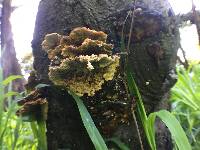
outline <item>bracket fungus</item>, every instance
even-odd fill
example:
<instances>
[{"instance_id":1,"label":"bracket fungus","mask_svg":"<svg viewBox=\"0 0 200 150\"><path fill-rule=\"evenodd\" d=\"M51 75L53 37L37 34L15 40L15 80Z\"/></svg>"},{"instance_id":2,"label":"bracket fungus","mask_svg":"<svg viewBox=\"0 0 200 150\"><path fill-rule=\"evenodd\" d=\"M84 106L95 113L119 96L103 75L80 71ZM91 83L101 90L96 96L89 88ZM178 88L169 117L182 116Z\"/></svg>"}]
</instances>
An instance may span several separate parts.
<instances>
[{"instance_id":1,"label":"bracket fungus","mask_svg":"<svg viewBox=\"0 0 200 150\"><path fill-rule=\"evenodd\" d=\"M44 95L45 95L45 88L41 88L33 91L25 97L18 101L18 105L22 107L15 113L18 115L22 116L24 121L34 121L47 120L48 106L48 102Z\"/></svg>"},{"instance_id":2,"label":"bracket fungus","mask_svg":"<svg viewBox=\"0 0 200 150\"><path fill-rule=\"evenodd\" d=\"M113 44L106 44L107 36L104 32L100 31L91 30L87 28L83 27L73 29L69 35L69 36L60 35L56 33L47 34L44 39L42 43L42 48L48 53L48 57L51 61L49 68L49 79L56 85L60 85L65 87L69 90L74 91L77 95L82 96L86 94L89 96L94 96L95 92L100 90L105 82L113 79L119 65L119 61L120 57L117 55L112 55Z\"/></svg>"}]
</instances>

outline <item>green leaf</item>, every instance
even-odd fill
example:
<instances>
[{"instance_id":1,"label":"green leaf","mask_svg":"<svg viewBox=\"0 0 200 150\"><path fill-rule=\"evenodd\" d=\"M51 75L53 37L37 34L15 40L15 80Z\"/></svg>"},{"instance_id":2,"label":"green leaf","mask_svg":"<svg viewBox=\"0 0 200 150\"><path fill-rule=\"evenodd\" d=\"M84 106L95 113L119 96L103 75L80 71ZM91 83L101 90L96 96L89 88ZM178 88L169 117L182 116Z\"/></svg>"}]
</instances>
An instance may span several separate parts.
<instances>
[{"instance_id":1,"label":"green leaf","mask_svg":"<svg viewBox=\"0 0 200 150\"><path fill-rule=\"evenodd\" d=\"M138 88L131 73L131 70L129 66L128 65L126 71L128 86L130 93L131 96L136 98L136 104L137 108L136 109L143 126L147 140L152 150L155 150L156 148L155 142L155 138L153 138L153 135L149 134L147 123L147 118L148 120L146 113L142 100L142 98Z\"/></svg>"},{"instance_id":2,"label":"green leaf","mask_svg":"<svg viewBox=\"0 0 200 150\"><path fill-rule=\"evenodd\" d=\"M190 94L186 94L183 90L177 88L173 88L172 91L172 96L175 100L176 98L176 101L180 101L194 109L194 110L198 110L199 109L200 111L200 107L196 102L191 96Z\"/></svg>"},{"instance_id":3,"label":"green leaf","mask_svg":"<svg viewBox=\"0 0 200 150\"><path fill-rule=\"evenodd\" d=\"M39 137L39 135L36 122L34 121L32 122L30 122L30 124L34 137L38 139Z\"/></svg>"},{"instance_id":4,"label":"green leaf","mask_svg":"<svg viewBox=\"0 0 200 150\"><path fill-rule=\"evenodd\" d=\"M46 125L45 121L41 120L42 121L37 121L37 122L35 121L30 123L31 127L33 133L35 138L37 139L38 143L38 145L37 150L47 150L47 146L46 131Z\"/></svg>"},{"instance_id":5,"label":"green leaf","mask_svg":"<svg viewBox=\"0 0 200 150\"><path fill-rule=\"evenodd\" d=\"M126 48L124 40L124 37L122 35L120 43L120 48L121 52L126 52Z\"/></svg>"},{"instance_id":6,"label":"green leaf","mask_svg":"<svg viewBox=\"0 0 200 150\"><path fill-rule=\"evenodd\" d=\"M47 150L47 146L46 131L46 124L44 120L39 121L37 122L38 126L38 144L40 145L39 149L42 150Z\"/></svg>"},{"instance_id":7,"label":"green leaf","mask_svg":"<svg viewBox=\"0 0 200 150\"><path fill-rule=\"evenodd\" d=\"M142 100L142 98L137 86L131 73L130 67L128 65L127 70L127 76L128 86L130 91L130 95L136 97L136 101L137 111L142 122L143 127L147 138L147 140L152 150L156 150L155 133L155 129L154 127L156 115L157 116L163 121L170 131L171 135L172 135L174 140L176 144L180 150L191 150L191 147L185 134L181 126L175 117L169 112L165 110L162 110L158 112L154 112L150 114L148 118L147 119L146 113Z\"/></svg>"},{"instance_id":8,"label":"green leaf","mask_svg":"<svg viewBox=\"0 0 200 150\"><path fill-rule=\"evenodd\" d=\"M19 134L20 127L22 123L21 122L21 118L18 118L16 122L16 126L14 130L14 140L12 144L12 150L15 150L16 145L20 135Z\"/></svg>"},{"instance_id":9,"label":"green leaf","mask_svg":"<svg viewBox=\"0 0 200 150\"><path fill-rule=\"evenodd\" d=\"M6 130L10 129L7 127L9 122L9 118L10 119L12 114L15 110L15 103L12 103L12 104L8 110L5 120L3 128L0 134L0 145L3 141L4 135L6 132Z\"/></svg>"},{"instance_id":10,"label":"green leaf","mask_svg":"<svg viewBox=\"0 0 200 150\"><path fill-rule=\"evenodd\" d=\"M72 96L75 100L79 110L81 117L81 118L86 129L88 134L94 145L96 150L108 150L108 149L104 141L104 140L96 127L87 109L80 98L74 93L71 91L69 91L69 94L72 95Z\"/></svg>"},{"instance_id":11,"label":"green leaf","mask_svg":"<svg viewBox=\"0 0 200 150\"><path fill-rule=\"evenodd\" d=\"M51 85L45 84L38 84L38 85L34 87L37 89L50 86Z\"/></svg>"},{"instance_id":12,"label":"green leaf","mask_svg":"<svg viewBox=\"0 0 200 150\"><path fill-rule=\"evenodd\" d=\"M19 96L20 94L18 92L10 91L11 92L7 92L4 96L4 98L15 96Z\"/></svg>"},{"instance_id":13,"label":"green leaf","mask_svg":"<svg viewBox=\"0 0 200 150\"><path fill-rule=\"evenodd\" d=\"M2 84L5 86L7 85L14 80L19 79L20 79L24 76L18 75L12 75L3 80Z\"/></svg>"},{"instance_id":14,"label":"green leaf","mask_svg":"<svg viewBox=\"0 0 200 150\"><path fill-rule=\"evenodd\" d=\"M117 138L109 138L111 139L106 139L106 141L109 141L115 143L120 149L121 150L130 150L129 147L122 142Z\"/></svg>"},{"instance_id":15,"label":"green leaf","mask_svg":"<svg viewBox=\"0 0 200 150\"><path fill-rule=\"evenodd\" d=\"M2 131L2 122L3 118L4 104L4 87L2 83L3 81L3 71L1 67L0 68L0 135Z\"/></svg>"},{"instance_id":16,"label":"green leaf","mask_svg":"<svg viewBox=\"0 0 200 150\"><path fill-rule=\"evenodd\" d=\"M131 96L135 96L137 99L137 106L139 109L138 108L139 113L141 116L143 120L141 121L146 120L147 120L147 117L145 109L143 104L141 95L137 86L131 73L130 67L128 67L127 70L127 77L128 85Z\"/></svg>"},{"instance_id":17,"label":"green leaf","mask_svg":"<svg viewBox=\"0 0 200 150\"><path fill-rule=\"evenodd\" d=\"M153 149L151 150L156 150L155 134L155 130L154 126L155 126L156 113L151 113L150 115L149 113L148 119L146 121L146 126L147 130L146 128L147 131L146 131L148 135L149 140L151 148Z\"/></svg>"},{"instance_id":18,"label":"green leaf","mask_svg":"<svg viewBox=\"0 0 200 150\"><path fill-rule=\"evenodd\" d=\"M158 117L163 121L168 128L175 142L179 149L180 150L191 150L191 145L190 145L188 140L183 129L182 128L180 124L174 116L169 112L165 110L160 110L159 112L155 112Z\"/></svg>"}]
</instances>

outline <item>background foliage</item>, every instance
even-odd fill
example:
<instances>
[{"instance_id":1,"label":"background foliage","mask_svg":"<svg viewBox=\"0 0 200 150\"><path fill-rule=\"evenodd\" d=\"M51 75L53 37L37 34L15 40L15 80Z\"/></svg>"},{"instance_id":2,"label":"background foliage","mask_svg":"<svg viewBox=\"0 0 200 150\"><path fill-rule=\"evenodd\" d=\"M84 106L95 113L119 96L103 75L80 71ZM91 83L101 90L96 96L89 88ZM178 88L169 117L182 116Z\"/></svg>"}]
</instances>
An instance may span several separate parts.
<instances>
[{"instance_id":1,"label":"background foliage","mask_svg":"<svg viewBox=\"0 0 200 150\"><path fill-rule=\"evenodd\" d=\"M25 150L30 149L34 150L37 149L37 139L34 137L29 123L25 122L23 122L21 117L16 116L16 112L19 108L16 100L22 96L19 93L12 91L12 81L16 79L21 78L21 76L11 76L7 78L4 81L3 78L2 70L0 67L0 150L15 150L13 149L20 150Z\"/></svg>"},{"instance_id":2,"label":"background foliage","mask_svg":"<svg viewBox=\"0 0 200 150\"><path fill-rule=\"evenodd\" d=\"M174 87L172 89L172 94L171 98L172 104L172 111L181 124L187 135L191 144L193 149L195 150L199 150L200 144L200 64L193 64L187 69L183 68L182 66L178 66L177 69L178 77L178 81Z\"/></svg>"}]
</instances>

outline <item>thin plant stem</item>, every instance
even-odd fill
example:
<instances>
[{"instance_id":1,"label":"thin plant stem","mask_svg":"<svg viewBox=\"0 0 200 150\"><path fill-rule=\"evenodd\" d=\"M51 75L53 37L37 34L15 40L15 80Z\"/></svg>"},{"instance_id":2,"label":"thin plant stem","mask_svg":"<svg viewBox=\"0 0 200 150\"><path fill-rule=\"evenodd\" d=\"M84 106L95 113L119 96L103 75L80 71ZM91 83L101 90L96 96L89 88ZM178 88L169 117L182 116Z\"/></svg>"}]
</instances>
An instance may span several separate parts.
<instances>
[{"instance_id":1,"label":"thin plant stem","mask_svg":"<svg viewBox=\"0 0 200 150\"><path fill-rule=\"evenodd\" d=\"M180 61L182 60L178 60L182 63L183 63L184 67L187 69L188 69L189 65L188 61L186 57L186 54L182 46L180 44L180 49L182 53L184 60L184 62Z\"/></svg>"},{"instance_id":2,"label":"thin plant stem","mask_svg":"<svg viewBox=\"0 0 200 150\"><path fill-rule=\"evenodd\" d=\"M120 64L124 66L124 75L125 79L127 77L125 71L126 73L125 69L126 71L128 64L128 56L130 52L130 45L132 32L133 28L134 20L135 15L134 14L136 1L134 1L134 8L132 12L131 26L129 32L129 37L128 41L127 50L125 50L124 39L124 30L126 22L130 14L130 11L127 15L123 23L123 25L121 35L121 46L123 43L123 47L120 48L122 48L121 52L125 53L125 51L127 52L125 56L123 56L124 60L124 64ZM133 101L131 101L131 110L133 118L134 123L136 127L137 134L139 139L141 150L145 150L144 149L141 136L138 125L134 110L134 98ZM131 100L130 95L127 97ZM128 87L126 90L128 91Z\"/></svg>"},{"instance_id":3,"label":"thin plant stem","mask_svg":"<svg viewBox=\"0 0 200 150\"><path fill-rule=\"evenodd\" d=\"M38 139L40 143L40 147L41 145L40 149L43 150L47 150L47 145L46 130L46 122L43 120L39 120L41 121L37 121L39 134L39 139Z\"/></svg>"},{"instance_id":4,"label":"thin plant stem","mask_svg":"<svg viewBox=\"0 0 200 150\"><path fill-rule=\"evenodd\" d=\"M134 110L134 103L135 101L133 97L131 104L132 102L131 106L131 110L133 118L136 128L137 134L139 139L141 150L144 150L143 144L140 132L137 121ZM130 25L129 36L127 48L127 53L129 56L130 52L130 46L132 33L134 21L135 15L136 0L134 0L134 7L132 12L131 27ZM126 57L126 61L125 62L127 66L128 64L128 57Z\"/></svg>"},{"instance_id":5,"label":"thin plant stem","mask_svg":"<svg viewBox=\"0 0 200 150\"><path fill-rule=\"evenodd\" d=\"M121 35L122 39L124 39L124 30L126 22L130 14L130 11L129 11L123 23Z\"/></svg>"},{"instance_id":6,"label":"thin plant stem","mask_svg":"<svg viewBox=\"0 0 200 150\"><path fill-rule=\"evenodd\" d=\"M194 22L196 25L198 36L199 44L200 46L200 23L198 18L195 4L194 5L194 0L191 0L192 5L192 9Z\"/></svg>"},{"instance_id":7,"label":"thin plant stem","mask_svg":"<svg viewBox=\"0 0 200 150\"><path fill-rule=\"evenodd\" d=\"M129 36L127 48L127 52L129 55L130 51L130 45L132 33L134 21L135 15L135 10L136 0L134 0L134 8L132 12L131 27L130 25Z\"/></svg>"},{"instance_id":8,"label":"thin plant stem","mask_svg":"<svg viewBox=\"0 0 200 150\"><path fill-rule=\"evenodd\" d=\"M137 134L139 139L141 150L144 150L144 148L141 136L139 129L139 128L135 114L134 108L134 104L135 102L134 97L132 102L131 109L132 115L136 128Z\"/></svg>"}]
</instances>

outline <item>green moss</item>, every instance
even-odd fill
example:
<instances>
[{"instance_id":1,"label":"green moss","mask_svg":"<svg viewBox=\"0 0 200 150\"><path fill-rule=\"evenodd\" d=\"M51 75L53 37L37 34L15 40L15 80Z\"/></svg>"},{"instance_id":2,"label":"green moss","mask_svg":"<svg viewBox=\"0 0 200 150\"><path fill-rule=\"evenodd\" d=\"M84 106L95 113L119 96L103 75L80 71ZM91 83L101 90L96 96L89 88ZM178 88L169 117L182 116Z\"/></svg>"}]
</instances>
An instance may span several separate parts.
<instances>
[{"instance_id":1,"label":"green moss","mask_svg":"<svg viewBox=\"0 0 200 150\"><path fill-rule=\"evenodd\" d=\"M49 59L53 61L58 58L62 61L59 65L50 65L49 70L49 77L51 81L55 84L64 86L68 89L73 91L80 96L85 95L83 94L88 94L88 96L94 96L95 92L101 89L103 84L107 81L112 80L114 76L119 65L119 56L115 55L112 55L112 45L105 42L107 37L105 33L92 30L85 28L76 28L71 32L69 36L63 36L56 34L47 35L47 36L42 44L43 44L44 49L48 54ZM50 41L53 39L57 41ZM52 36L54 37L49 39L48 39ZM48 43L51 42L55 44ZM56 40L60 39L60 41Z\"/></svg>"}]
</instances>

